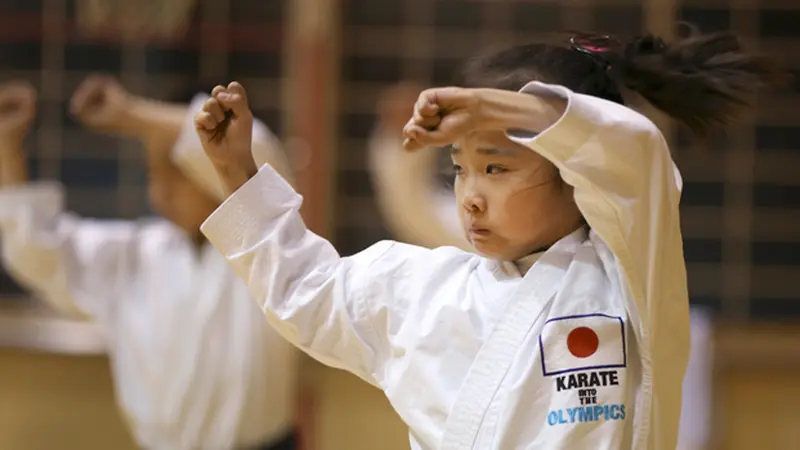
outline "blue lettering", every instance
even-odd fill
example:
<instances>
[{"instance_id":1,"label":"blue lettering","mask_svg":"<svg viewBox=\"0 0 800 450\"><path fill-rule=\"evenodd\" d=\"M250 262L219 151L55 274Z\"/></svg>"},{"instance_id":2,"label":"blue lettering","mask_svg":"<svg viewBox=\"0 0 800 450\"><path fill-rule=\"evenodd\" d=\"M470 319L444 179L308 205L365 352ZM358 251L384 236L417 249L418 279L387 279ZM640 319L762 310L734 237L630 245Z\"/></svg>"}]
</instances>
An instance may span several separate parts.
<instances>
[{"instance_id":1,"label":"blue lettering","mask_svg":"<svg viewBox=\"0 0 800 450\"><path fill-rule=\"evenodd\" d=\"M574 423L575 421L575 417L576 413L579 408L568 408L567 411L568 414L570 419L570 423Z\"/></svg>"},{"instance_id":2,"label":"blue lettering","mask_svg":"<svg viewBox=\"0 0 800 450\"><path fill-rule=\"evenodd\" d=\"M547 417L548 425L553 426L560 424L593 422L602 421L613 421L624 420L626 416L625 411L625 405L619 404L610 404L606 405L584 406L552 410L548 412Z\"/></svg>"},{"instance_id":3,"label":"blue lettering","mask_svg":"<svg viewBox=\"0 0 800 450\"><path fill-rule=\"evenodd\" d=\"M580 408L579 421L582 422L593 421L593 414L592 416L593 408L591 407L586 407L584 408Z\"/></svg>"},{"instance_id":4,"label":"blue lettering","mask_svg":"<svg viewBox=\"0 0 800 450\"><path fill-rule=\"evenodd\" d=\"M609 415L612 420L619 420L620 416L620 405L613 404L615 405L610 405L610 410Z\"/></svg>"}]
</instances>

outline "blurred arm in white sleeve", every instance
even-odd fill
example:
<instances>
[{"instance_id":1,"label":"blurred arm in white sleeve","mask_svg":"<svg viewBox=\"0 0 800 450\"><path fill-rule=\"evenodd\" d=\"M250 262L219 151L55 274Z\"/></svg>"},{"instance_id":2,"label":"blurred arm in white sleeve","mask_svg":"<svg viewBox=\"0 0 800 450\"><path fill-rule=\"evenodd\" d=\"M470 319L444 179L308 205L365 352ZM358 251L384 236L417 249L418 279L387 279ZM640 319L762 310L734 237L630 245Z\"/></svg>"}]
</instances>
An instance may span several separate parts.
<instances>
[{"instance_id":1,"label":"blurred arm in white sleeve","mask_svg":"<svg viewBox=\"0 0 800 450\"><path fill-rule=\"evenodd\" d=\"M133 223L114 223L85 220L63 212L63 189L56 183L29 183L22 141L35 114L35 92L30 85L11 82L0 89L0 108L3 112L0 118L0 237L2 241L2 261L7 270L24 286L43 296L48 301L65 312L80 316L100 313L97 301L110 295L123 265L122 254L136 234Z\"/></svg>"},{"instance_id":2,"label":"blurred arm in white sleeve","mask_svg":"<svg viewBox=\"0 0 800 450\"><path fill-rule=\"evenodd\" d=\"M402 149L402 131L420 89L407 85L399 85L390 89L381 100L379 110L379 122L369 142L369 165L378 206L388 228L399 240L430 248L452 246L468 251L474 251L465 238L459 221L455 195L436 185L437 152L429 151L408 152Z\"/></svg>"}]
</instances>

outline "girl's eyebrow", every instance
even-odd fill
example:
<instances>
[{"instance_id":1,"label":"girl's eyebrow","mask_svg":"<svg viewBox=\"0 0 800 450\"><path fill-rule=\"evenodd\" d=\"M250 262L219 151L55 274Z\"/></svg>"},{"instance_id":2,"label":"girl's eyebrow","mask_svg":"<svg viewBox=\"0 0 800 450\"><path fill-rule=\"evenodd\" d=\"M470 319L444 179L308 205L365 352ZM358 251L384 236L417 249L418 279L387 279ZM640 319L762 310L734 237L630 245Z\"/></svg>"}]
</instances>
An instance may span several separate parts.
<instances>
[{"instance_id":1,"label":"girl's eyebrow","mask_svg":"<svg viewBox=\"0 0 800 450\"><path fill-rule=\"evenodd\" d=\"M516 150L507 149L491 148L478 148L477 153L484 155L495 155L508 156L514 154ZM454 144L451 148L451 155L455 155L460 154L461 150L457 147Z\"/></svg>"}]
</instances>

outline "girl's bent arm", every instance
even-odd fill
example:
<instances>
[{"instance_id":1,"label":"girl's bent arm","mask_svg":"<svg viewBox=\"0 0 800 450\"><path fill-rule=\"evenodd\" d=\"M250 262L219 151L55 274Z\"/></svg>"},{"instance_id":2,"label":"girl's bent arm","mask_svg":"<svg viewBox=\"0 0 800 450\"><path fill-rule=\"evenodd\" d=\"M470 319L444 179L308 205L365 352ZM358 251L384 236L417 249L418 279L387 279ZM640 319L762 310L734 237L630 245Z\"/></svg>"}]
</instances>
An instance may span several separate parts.
<instances>
[{"instance_id":1,"label":"girl's bent arm","mask_svg":"<svg viewBox=\"0 0 800 450\"><path fill-rule=\"evenodd\" d=\"M419 286L438 276L426 249L386 241L378 243L351 257L341 257L330 243L307 229L299 214L302 198L268 165L264 165L258 173L229 198L207 220L201 228L210 241L225 257L248 286L252 295L262 308L270 324L288 340L322 363L350 371L372 384L380 386L383 363L391 356L391 348L410 304L418 305Z\"/></svg>"},{"instance_id":2,"label":"girl's bent arm","mask_svg":"<svg viewBox=\"0 0 800 450\"><path fill-rule=\"evenodd\" d=\"M683 270L682 248L679 224L680 179L663 136L650 120L628 108L599 98L574 93L565 88L534 82L524 87L521 92L532 94L532 104L547 102L547 98L561 98L567 101L565 112L555 120L549 119L550 124L533 124L526 129L545 129L534 136L522 136L512 130L508 132L509 138L530 148L553 162L558 168L564 180L575 188L574 196L578 207L592 229L613 252L626 275L633 295L640 300L653 299L655 293L664 291L657 284L666 277L664 271ZM520 123L510 123L507 128L523 128ZM683 278L681 274L670 273L669 277ZM650 306L642 304L642 314ZM524 97L518 103L525 104Z\"/></svg>"}]
</instances>

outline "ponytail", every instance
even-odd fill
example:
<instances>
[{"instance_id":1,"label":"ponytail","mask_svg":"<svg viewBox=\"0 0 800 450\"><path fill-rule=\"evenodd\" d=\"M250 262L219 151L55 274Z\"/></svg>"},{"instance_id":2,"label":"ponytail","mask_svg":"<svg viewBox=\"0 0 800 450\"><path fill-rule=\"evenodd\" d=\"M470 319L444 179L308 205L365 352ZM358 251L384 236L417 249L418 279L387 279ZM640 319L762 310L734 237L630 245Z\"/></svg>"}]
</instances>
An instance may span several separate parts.
<instances>
[{"instance_id":1,"label":"ponytail","mask_svg":"<svg viewBox=\"0 0 800 450\"><path fill-rule=\"evenodd\" d=\"M702 34L694 27L688 26L690 31L688 35L668 44L659 38L649 35L631 40L618 52L614 76L618 83L638 93L654 106L687 126L697 134L705 134L714 127L727 125L736 118L742 109L750 105L757 90L763 87L780 84L785 78L775 63L764 57L745 53L735 35L729 32Z\"/></svg>"},{"instance_id":2,"label":"ponytail","mask_svg":"<svg viewBox=\"0 0 800 450\"><path fill-rule=\"evenodd\" d=\"M622 43L607 36L584 34L573 35L568 46L541 43L518 46L480 55L467 62L459 77L459 84L466 87L485 87L517 91L531 80L563 85L575 92L594 96L622 104L621 87L635 91L654 106L687 126L697 134L705 134L715 127L728 125L737 117L741 110L750 105L757 90L763 87L777 85L787 77L769 58L744 52L736 36L729 32L702 34L687 24L688 34L669 43L651 34Z\"/></svg>"}]
</instances>

